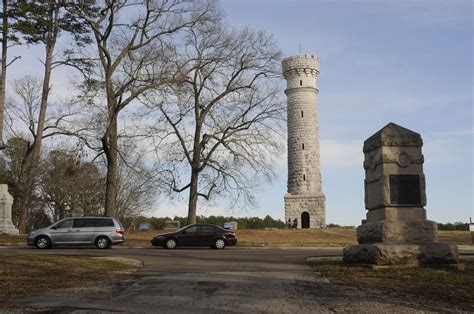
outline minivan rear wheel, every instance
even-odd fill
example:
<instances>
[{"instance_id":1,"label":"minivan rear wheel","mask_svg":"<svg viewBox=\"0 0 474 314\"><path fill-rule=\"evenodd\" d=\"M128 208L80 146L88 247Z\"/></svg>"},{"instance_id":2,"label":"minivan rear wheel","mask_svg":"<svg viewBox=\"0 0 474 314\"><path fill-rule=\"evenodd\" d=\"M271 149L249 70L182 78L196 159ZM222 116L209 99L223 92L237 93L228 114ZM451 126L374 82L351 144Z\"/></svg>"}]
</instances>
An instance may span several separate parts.
<instances>
[{"instance_id":1,"label":"minivan rear wheel","mask_svg":"<svg viewBox=\"0 0 474 314\"><path fill-rule=\"evenodd\" d=\"M95 244L98 249L106 249L110 246L111 242L110 241L107 237L103 236L96 238Z\"/></svg>"},{"instance_id":2,"label":"minivan rear wheel","mask_svg":"<svg viewBox=\"0 0 474 314\"><path fill-rule=\"evenodd\" d=\"M47 249L51 247L51 241L48 237L44 236L40 236L35 240L35 244L38 249Z\"/></svg>"}]
</instances>

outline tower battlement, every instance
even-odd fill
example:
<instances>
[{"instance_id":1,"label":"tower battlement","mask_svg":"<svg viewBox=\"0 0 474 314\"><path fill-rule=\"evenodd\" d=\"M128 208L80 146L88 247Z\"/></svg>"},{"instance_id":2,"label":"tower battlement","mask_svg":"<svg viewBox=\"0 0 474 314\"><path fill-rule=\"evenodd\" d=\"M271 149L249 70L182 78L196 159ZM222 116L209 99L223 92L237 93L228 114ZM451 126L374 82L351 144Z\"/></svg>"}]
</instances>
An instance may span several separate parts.
<instances>
[{"instance_id":1,"label":"tower battlement","mask_svg":"<svg viewBox=\"0 0 474 314\"><path fill-rule=\"evenodd\" d=\"M292 76L298 76L306 74L307 75L318 76L320 67L320 62L319 58L309 54L300 55L292 56L285 58L282 62L282 71L285 79L289 79Z\"/></svg>"}]
</instances>

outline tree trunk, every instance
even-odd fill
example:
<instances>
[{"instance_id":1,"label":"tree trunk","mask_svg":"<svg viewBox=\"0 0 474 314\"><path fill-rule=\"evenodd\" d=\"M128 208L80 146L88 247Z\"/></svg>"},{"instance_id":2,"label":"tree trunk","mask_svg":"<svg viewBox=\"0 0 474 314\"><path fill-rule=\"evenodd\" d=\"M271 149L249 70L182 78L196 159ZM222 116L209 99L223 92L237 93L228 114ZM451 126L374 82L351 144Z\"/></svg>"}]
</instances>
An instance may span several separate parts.
<instances>
[{"instance_id":1,"label":"tree trunk","mask_svg":"<svg viewBox=\"0 0 474 314\"><path fill-rule=\"evenodd\" d=\"M5 147L3 139L4 114L5 93L6 89L6 83L7 61L7 56L8 34L8 5L7 0L3 0L3 4L2 39L2 48L1 63L0 86L0 150Z\"/></svg>"},{"instance_id":2,"label":"tree trunk","mask_svg":"<svg viewBox=\"0 0 474 314\"><path fill-rule=\"evenodd\" d=\"M50 15L51 27L48 31L46 46L46 53L42 94L37 129L33 145L33 149L31 159L27 166L26 175L26 182L24 188L25 193L20 204L20 212L19 229L21 233L27 233L27 228L28 212L31 205L34 192L34 185L37 173L37 169L40 159L40 153L43 134L44 130L46 113L50 88L50 80L52 67L54 47L55 47L57 32L58 12L51 8Z\"/></svg>"},{"instance_id":3,"label":"tree trunk","mask_svg":"<svg viewBox=\"0 0 474 314\"><path fill-rule=\"evenodd\" d=\"M117 185L118 163L118 152L117 148L118 142L117 119L116 115L112 114L108 130L104 136L102 140L103 148L106 156L107 162L106 194L105 197L105 216L113 217L115 214L117 194Z\"/></svg>"},{"instance_id":4,"label":"tree trunk","mask_svg":"<svg viewBox=\"0 0 474 314\"><path fill-rule=\"evenodd\" d=\"M188 212L187 225L196 223L197 202L198 200L198 178L199 174L198 170L193 167L191 173L190 190L188 208Z\"/></svg>"}]
</instances>

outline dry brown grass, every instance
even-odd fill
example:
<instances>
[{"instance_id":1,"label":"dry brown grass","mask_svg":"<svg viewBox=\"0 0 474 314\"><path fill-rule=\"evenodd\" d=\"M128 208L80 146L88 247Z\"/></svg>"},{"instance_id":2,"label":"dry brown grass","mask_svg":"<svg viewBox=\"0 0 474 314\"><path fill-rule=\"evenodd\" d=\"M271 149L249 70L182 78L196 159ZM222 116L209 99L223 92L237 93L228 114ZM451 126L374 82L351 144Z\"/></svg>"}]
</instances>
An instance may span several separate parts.
<instances>
[{"instance_id":1,"label":"dry brown grass","mask_svg":"<svg viewBox=\"0 0 474 314\"><path fill-rule=\"evenodd\" d=\"M251 247L325 247L344 247L350 245L357 244L356 233L356 229L342 228L332 228L321 230L289 230L285 229L271 230L242 229L236 231L238 242L238 246ZM146 232L130 232L126 234L126 241L125 245L131 247L141 246L142 247L150 245L150 241L154 236L164 231L148 231ZM471 241L470 233L466 231L439 231L439 240L445 242L453 244L470 245Z\"/></svg>"},{"instance_id":2,"label":"dry brown grass","mask_svg":"<svg viewBox=\"0 0 474 314\"><path fill-rule=\"evenodd\" d=\"M136 266L120 261L77 256L39 255L22 255L0 254L0 281L1 285L0 294L0 303L4 306L9 306L8 302L12 297L33 295L47 291L71 287L93 285L99 282L103 282L120 278L121 279L128 278L124 272L134 270Z\"/></svg>"},{"instance_id":3,"label":"dry brown grass","mask_svg":"<svg viewBox=\"0 0 474 314\"><path fill-rule=\"evenodd\" d=\"M261 230L247 229L237 230L238 246L248 247L252 246L265 247L344 247L350 245L357 244L356 233L355 229L337 228L331 228L323 230L280 230ZM164 232L163 230L157 231L154 230L145 232L127 232L125 236L126 240L123 246L128 247L149 247L151 239L156 235ZM471 237L469 231L439 231L438 234L440 242L462 245L471 245ZM26 236L8 236L0 235L0 246L26 246Z\"/></svg>"},{"instance_id":4,"label":"dry brown grass","mask_svg":"<svg viewBox=\"0 0 474 314\"><path fill-rule=\"evenodd\" d=\"M249 247L337 247L355 244L356 242L355 230L339 228L338 229L324 230L263 230L247 229L237 230L236 234L238 241L238 246ZM130 232L126 234L126 241L124 245L128 247L144 247L150 245L150 241L154 236L164 231L148 231L146 232Z\"/></svg>"},{"instance_id":5,"label":"dry brown grass","mask_svg":"<svg viewBox=\"0 0 474 314\"><path fill-rule=\"evenodd\" d=\"M0 246L27 246L26 237L26 235L13 236L11 235L0 235Z\"/></svg>"},{"instance_id":6,"label":"dry brown grass","mask_svg":"<svg viewBox=\"0 0 474 314\"><path fill-rule=\"evenodd\" d=\"M440 242L444 242L453 244L464 245L470 245L474 244L472 242L471 235L469 231L438 231L438 238Z\"/></svg>"},{"instance_id":7,"label":"dry brown grass","mask_svg":"<svg viewBox=\"0 0 474 314\"><path fill-rule=\"evenodd\" d=\"M376 294L385 294L396 295L401 299L416 299L416 303L423 304L425 300L431 302L441 302L454 305L458 308L470 312L474 311L474 261L464 261L465 270L461 271L454 268L444 266L413 268L383 268L373 269L365 266L353 264L345 264L339 261L322 260L311 263L314 269L330 280L331 283L353 288L364 291L372 291Z\"/></svg>"},{"instance_id":8,"label":"dry brown grass","mask_svg":"<svg viewBox=\"0 0 474 314\"><path fill-rule=\"evenodd\" d=\"M338 247L356 244L356 237L354 229L340 229L312 230L238 230L237 232L238 244L242 246L253 246L284 247Z\"/></svg>"}]
</instances>

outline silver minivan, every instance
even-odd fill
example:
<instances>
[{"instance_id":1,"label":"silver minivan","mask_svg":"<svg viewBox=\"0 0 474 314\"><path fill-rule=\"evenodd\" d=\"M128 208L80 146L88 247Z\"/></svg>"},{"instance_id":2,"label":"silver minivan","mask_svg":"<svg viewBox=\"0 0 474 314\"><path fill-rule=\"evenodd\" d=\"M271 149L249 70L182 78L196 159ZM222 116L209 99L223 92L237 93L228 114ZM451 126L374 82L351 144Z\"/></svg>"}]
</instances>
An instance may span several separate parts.
<instances>
[{"instance_id":1,"label":"silver minivan","mask_svg":"<svg viewBox=\"0 0 474 314\"><path fill-rule=\"evenodd\" d=\"M35 246L39 249L46 249L55 246L84 245L94 245L100 249L105 249L115 244L120 244L125 241L124 232L124 227L117 219L108 217L74 217L64 219L46 228L38 229L30 232L27 239L28 245Z\"/></svg>"}]
</instances>

